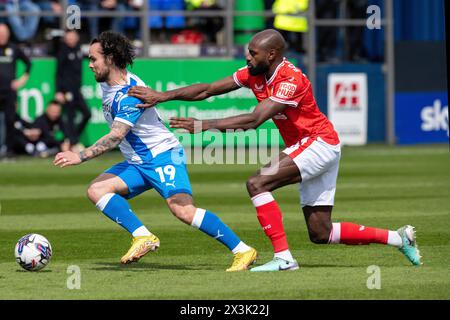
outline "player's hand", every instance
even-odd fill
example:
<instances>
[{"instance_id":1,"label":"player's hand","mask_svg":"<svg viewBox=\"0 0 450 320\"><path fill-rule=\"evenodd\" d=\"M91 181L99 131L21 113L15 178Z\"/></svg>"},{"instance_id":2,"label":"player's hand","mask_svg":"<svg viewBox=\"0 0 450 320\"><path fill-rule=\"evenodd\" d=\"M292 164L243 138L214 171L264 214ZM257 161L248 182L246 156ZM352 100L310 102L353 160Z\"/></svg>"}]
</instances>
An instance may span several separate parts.
<instances>
[{"instance_id":1,"label":"player's hand","mask_svg":"<svg viewBox=\"0 0 450 320\"><path fill-rule=\"evenodd\" d=\"M64 151L66 152L61 152L57 154L56 155L53 164L62 168L68 166L77 165L81 163L81 160L78 154L71 151Z\"/></svg>"},{"instance_id":2,"label":"player's hand","mask_svg":"<svg viewBox=\"0 0 450 320\"><path fill-rule=\"evenodd\" d=\"M202 125L202 121L194 118L185 118L171 117L169 120L170 127L173 128L180 129L184 129L188 131L190 133L199 133L203 131L204 131Z\"/></svg>"},{"instance_id":3,"label":"player's hand","mask_svg":"<svg viewBox=\"0 0 450 320\"><path fill-rule=\"evenodd\" d=\"M139 86L134 86L129 89L127 93L129 95L137 98L144 102L144 104L138 104L135 106L145 108L152 107L158 103L160 102L164 102L164 94L147 87Z\"/></svg>"}]
</instances>

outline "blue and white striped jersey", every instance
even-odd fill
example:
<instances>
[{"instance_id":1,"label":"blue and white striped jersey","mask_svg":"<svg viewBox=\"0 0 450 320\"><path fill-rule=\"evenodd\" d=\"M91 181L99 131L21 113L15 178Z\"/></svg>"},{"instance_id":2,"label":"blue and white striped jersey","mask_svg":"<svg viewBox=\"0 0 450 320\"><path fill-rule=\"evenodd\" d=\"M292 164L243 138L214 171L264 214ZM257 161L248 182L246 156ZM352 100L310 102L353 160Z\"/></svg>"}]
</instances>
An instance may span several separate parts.
<instances>
[{"instance_id":1,"label":"blue and white striped jersey","mask_svg":"<svg viewBox=\"0 0 450 320\"><path fill-rule=\"evenodd\" d=\"M119 147L126 160L130 163L135 164L140 164L150 161L159 154L170 149L180 145L177 139L164 125L155 107L149 108L137 108L136 105L143 102L134 97L128 96L127 92L130 87L136 85L145 86L144 82L134 74L127 72L127 85L119 85L111 86L106 83L100 83L103 93L103 113L110 127L115 120L126 124L132 127L124 140L120 143Z\"/></svg>"}]
</instances>

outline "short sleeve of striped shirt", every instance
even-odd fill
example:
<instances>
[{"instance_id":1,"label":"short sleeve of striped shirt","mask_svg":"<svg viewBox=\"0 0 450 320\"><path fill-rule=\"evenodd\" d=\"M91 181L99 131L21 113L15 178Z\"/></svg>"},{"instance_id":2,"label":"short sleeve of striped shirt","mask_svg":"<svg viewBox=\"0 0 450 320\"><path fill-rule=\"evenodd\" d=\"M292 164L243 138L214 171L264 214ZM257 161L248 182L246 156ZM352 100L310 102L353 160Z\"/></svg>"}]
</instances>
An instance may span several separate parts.
<instances>
[{"instance_id":1,"label":"short sleeve of striped shirt","mask_svg":"<svg viewBox=\"0 0 450 320\"><path fill-rule=\"evenodd\" d=\"M114 120L124 123L132 127L135 125L142 114L145 110L144 108L140 108L136 107L137 104L142 103L139 99L129 96L125 96L119 101L116 114Z\"/></svg>"}]
</instances>

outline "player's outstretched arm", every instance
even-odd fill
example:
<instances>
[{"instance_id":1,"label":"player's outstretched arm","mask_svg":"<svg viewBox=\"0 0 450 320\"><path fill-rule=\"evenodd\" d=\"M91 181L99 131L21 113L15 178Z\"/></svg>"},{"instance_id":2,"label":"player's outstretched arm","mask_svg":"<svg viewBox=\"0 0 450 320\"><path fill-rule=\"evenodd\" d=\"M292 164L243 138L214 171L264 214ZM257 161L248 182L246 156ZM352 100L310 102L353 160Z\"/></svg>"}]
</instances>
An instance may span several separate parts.
<instances>
[{"instance_id":1,"label":"player's outstretched arm","mask_svg":"<svg viewBox=\"0 0 450 320\"><path fill-rule=\"evenodd\" d=\"M137 105L137 107L151 107L159 103L173 100L190 101L195 101L207 99L209 97L226 93L240 88L235 82L232 77L228 77L221 80L208 84L196 84L177 89L164 92L159 92L146 87L138 86L133 87L128 90L128 95L133 96L143 101L145 103Z\"/></svg>"},{"instance_id":2,"label":"player's outstretched arm","mask_svg":"<svg viewBox=\"0 0 450 320\"><path fill-rule=\"evenodd\" d=\"M132 128L128 125L118 121L114 121L111 128L110 132L106 135L101 138L92 146L80 152L79 154L74 152L70 151L61 152L56 155L53 163L57 166L64 167L73 165L77 165L81 163L96 157L117 147Z\"/></svg>"},{"instance_id":3,"label":"player's outstretched arm","mask_svg":"<svg viewBox=\"0 0 450 320\"><path fill-rule=\"evenodd\" d=\"M180 118L174 117L170 118L170 127L184 129L192 133L197 133L208 130L213 129L221 131L225 131L229 129L243 129L241 130L255 129L264 122L280 112L287 107L286 105L273 101L269 99L265 99L257 105L252 113L248 113L222 119L200 120L193 118Z\"/></svg>"}]
</instances>

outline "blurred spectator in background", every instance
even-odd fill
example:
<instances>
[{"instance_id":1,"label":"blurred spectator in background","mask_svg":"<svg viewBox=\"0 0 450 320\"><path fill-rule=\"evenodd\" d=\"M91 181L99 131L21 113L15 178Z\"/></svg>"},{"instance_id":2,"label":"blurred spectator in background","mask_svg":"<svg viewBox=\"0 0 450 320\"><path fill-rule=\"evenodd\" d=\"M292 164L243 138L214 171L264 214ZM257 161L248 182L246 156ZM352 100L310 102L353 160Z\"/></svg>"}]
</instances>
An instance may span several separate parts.
<instances>
[{"instance_id":1,"label":"blurred spectator in background","mask_svg":"<svg viewBox=\"0 0 450 320\"><path fill-rule=\"evenodd\" d=\"M48 105L44 114L39 117L32 123L30 123L21 118L16 114L14 125L14 133L12 147L15 154L26 154L45 158L55 154L60 151L66 151L70 149L70 144L68 140L65 140L65 131L63 122L61 120L61 106L56 100L52 100Z\"/></svg>"},{"instance_id":2,"label":"blurred spectator in background","mask_svg":"<svg viewBox=\"0 0 450 320\"><path fill-rule=\"evenodd\" d=\"M122 24L123 29L129 33L128 36L135 40L141 38L140 17L124 17ZM144 0L128 0L126 3L126 10L130 12L135 11L139 11L143 9L144 4ZM142 45L142 41L138 43L134 42L134 46L135 45L139 47Z\"/></svg>"},{"instance_id":3,"label":"blurred spectator in background","mask_svg":"<svg viewBox=\"0 0 450 320\"><path fill-rule=\"evenodd\" d=\"M306 16L292 16L292 14L298 14L307 13L309 2L309 0L276 0L273 5L272 10L276 15L274 19L274 28L278 30L288 42L290 48L298 52L304 52L303 43L303 34L308 32L308 21Z\"/></svg>"},{"instance_id":4,"label":"blurred spectator in background","mask_svg":"<svg viewBox=\"0 0 450 320\"><path fill-rule=\"evenodd\" d=\"M318 61L323 62L338 62L342 60L354 62L364 61L366 55L363 43L365 26L354 26L341 29L332 25L331 27L318 27ZM339 18L348 19L363 19L367 18L366 11L368 4L368 0L353 0L345 2L338 0L317 0L317 18L322 19L335 19ZM338 43L339 30L345 30L345 41L341 42L343 47L343 54L339 56L337 48L340 43ZM343 7L346 2L347 6Z\"/></svg>"},{"instance_id":5,"label":"blurred spectator in background","mask_svg":"<svg viewBox=\"0 0 450 320\"><path fill-rule=\"evenodd\" d=\"M32 39L35 35L37 31L39 23L39 16L35 15L20 16L19 13L39 13L40 11L39 6L34 3L30 0L7 0L5 4L5 10L8 14L7 21L11 28L16 39L21 42L27 41Z\"/></svg>"},{"instance_id":6,"label":"blurred spectator in background","mask_svg":"<svg viewBox=\"0 0 450 320\"><path fill-rule=\"evenodd\" d=\"M155 39L159 42L164 42L168 39L170 39L186 26L186 19L184 16L176 15L172 15L165 17L157 15L154 15L149 17L148 25L152 30L152 39ZM150 12L155 11L181 11L185 10L185 4L184 0L148 0L148 6Z\"/></svg>"},{"instance_id":7,"label":"blurred spectator in background","mask_svg":"<svg viewBox=\"0 0 450 320\"><path fill-rule=\"evenodd\" d=\"M17 114L15 115L13 141L12 144L13 152L16 154L23 154L36 155L36 146L42 133L41 129L33 128L32 124L24 120Z\"/></svg>"},{"instance_id":8,"label":"blurred spectator in background","mask_svg":"<svg viewBox=\"0 0 450 320\"><path fill-rule=\"evenodd\" d=\"M31 68L31 64L30 60L19 47L9 41L10 37L9 27L5 24L0 24L0 111L0 133L2 133L0 139L0 156L12 154L12 150L14 123L16 116L16 108L17 90L21 87L25 85L28 79ZM25 65L25 72L16 80L16 61L21 60Z\"/></svg>"},{"instance_id":9,"label":"blurred spectator in background","mask_svg":"<svg viewBox=\"0 0 450 320\"><path fill-rule=\"evenodd\" d=\"M59 0L34 0L34 1L39 7L41 11L52 12L56 15L54 16L45 16L41 18L41 20L44 24L46 28L59 28L59 17L62 13L63 9L61 4Z\"/></svg>"},{"instance_id":10,"label":"blurred spectator in background","mask_svg":"<svg viewBox=\"0 0 450 320\"><path fill-rule=\"evenodd\" d=\"M115 32L123 33L124 29L123 21L125 17L103 17L98 20L99 25L99 29L97 35L103 31L107 30L111 30ZM113 12L126 12L126 6L127 0L99 0L98 10L105 10Z\"/></svg>"},{"instance_id":11,"label":"blurred spectator in background","mask_svg":"<svg viewBox=\"0 0 450 320\"><path fill-rule=\"evenodd\" d=\"M326 27L318 27L318 43L317 48L318 54L317 58L319 62L329 62L337 59L336 54L337 54L336 50L337 40L338 28L334 26ZM316 15L318 19L336 19L338 16L339 6L340 0L316 0Z\"/></svg>"},{"instance_id":12,"label":"blurred spectator in background","mask_svg":"<svg viewBox=\"0 0 450 320\"><path fill-rule=\"evenodd\" d=\"M210 43L217 43L217 35L222 29L224 25L223 17L219 16L215 17L198 17L190 19L193 26L196 31L201 33L205 35L206 39L205 40ZM218 0L185 0L186 4L186 8L189 10L194 10L198 11L203 10L222 10L226 4L216 1Z\"/></svg>"},{"instance_id":13,"label":"blurred spectator in background","mask_svg":"<svg viewBox=\"0 0 450 320\"><path fill-rule=\"evenodd\" d=\"M273 3L274 5L275 0L264 0L264 10L267 11L272 11ZM274 18L272 17L266 17L266 29L270 29L274 28L273 21L274 23Z\"/></svg>"},{"instance_id":14,"label":"blurred spectator in background","mask_svg":"<svg viewBox=\"0 0 450 320\"><path fill-rule=\"evenodd\" d=\"M10 0L0 0L0 12L2 12L6 10L5 7L6 9L6 3ZM0 17L0 23L7 23L7 21L6 17Z\"/></svg>"},{"instance_id":15,"label":"blurred spectator in background","mask_svg":"<svg viewBox=\"0 0 450 320\"><path fill-rule=\"evenodd\" d=\"M99 32L98 31L98 17L90 17L84 18L82 14L82 30L86 30L85 20L83 19L87 19L89 32L89 39L92 39L98 36ZM98 6L97 5L98 1L92 0L77 0L76 3L80 8L81 12L86 11L91 11L98 10Z\"/></svg>"},{"instance_id":16,"label":"blurred spectator in background","mask_svg":"<svg viewBox=\"0 0 450 320\"><path fill-rule=\"evenodd\" d=\"M124 30L124 17L88 17L87 19L89 26L89 33L90 39L97 37L99 33L105 30L111 30L122 33ZM99 0L101 1L93 0L77 0L76 3L80 8L82 12L85 11L103 11L107 10L112 12L116 11L120 11L122 12L126 11L127 0Z\"/></svg>"},{"instance_id":17,"label":"blurred spectator in background","mask_svg":"<svg viewBox=\"0 0 450 320\"><path fill-rule=\"evenodd\" d=\"M80 46L79 40L79 36L76 30L67 30L64 35L63 42L60 46L57 56L56 89L55 100L63 105L64 117L66 126L66 132L72 148L82 149L84 147L79 144L80 136L91 117L91 113L81 93L82 62L83 56ZM77 112L81 113L81 120L77 125Z\"/></svg>"},{"instance_id":18,"label":"blurred spectator in background","mask_svg":"<svg viewBox=\"0 0 450 320\"><path fill-rule=\"evenodd\" d=\"M357 26L353 27L347 27L346 30L347 40L345 43L345 54L344 58L346 61L359 62L365 60L366 54L363 43L364 33L365 26ZM367 15L366 11L368 6L368 0L353 0L351 1L347 1L347 7L346 18L351 19L366 19Z\"/></svg>"}]
</instances>

